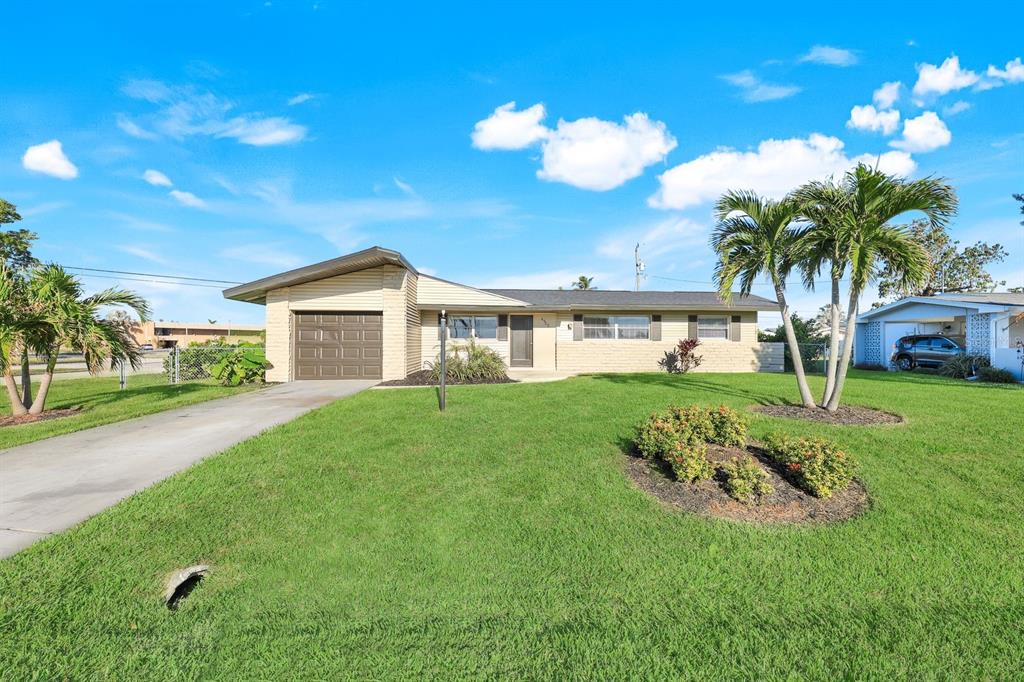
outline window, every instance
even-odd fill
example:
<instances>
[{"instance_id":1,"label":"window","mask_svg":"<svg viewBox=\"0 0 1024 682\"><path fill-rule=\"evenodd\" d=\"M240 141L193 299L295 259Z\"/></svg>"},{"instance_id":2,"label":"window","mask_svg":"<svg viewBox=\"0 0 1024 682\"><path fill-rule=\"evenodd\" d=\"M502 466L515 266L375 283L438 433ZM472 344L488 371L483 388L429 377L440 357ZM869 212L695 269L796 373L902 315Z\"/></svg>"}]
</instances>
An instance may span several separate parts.
<instances>
[{"instance_id":1,"label":"window","mask_svg":"<svg viewBox=\"0 0 1024 682\"><path fill-rule=\"evenodd\" d=\"M497 316L453 316L448 318L449 338L467 338L496 339L498 322Z\"/></svg>"},{"instance_id":2,"label":"window","mask_svg":"<svg viewBox=\"0 0 1024 682\"><path fill-rule=\"evenodd\" d=\"M697 330L699 339L729 339L729 319L726 317L710 317L700 316L698 320Z\"/></svg>"},{"instance_id":3,"label":"window","mask_svg":"<svg viewBox=\"0 0 1024 682\"><path fill-rule=\"evenodd\" d=\"M584 316L584 339L593 339L645 340L650 338L650 318L646 316L589 316Z\"/></svg>"}]
</instances>

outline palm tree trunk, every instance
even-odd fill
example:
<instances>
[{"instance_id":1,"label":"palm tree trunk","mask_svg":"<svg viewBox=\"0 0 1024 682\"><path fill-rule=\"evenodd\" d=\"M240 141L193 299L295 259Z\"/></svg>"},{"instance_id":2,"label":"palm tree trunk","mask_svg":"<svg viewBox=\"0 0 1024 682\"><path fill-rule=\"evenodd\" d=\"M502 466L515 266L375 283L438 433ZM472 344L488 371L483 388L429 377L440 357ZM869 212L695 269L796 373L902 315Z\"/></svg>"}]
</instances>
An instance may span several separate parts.
<instances>
[{"instance_id":1,"label":"palm tree trunk","mask_svg":"<svg viewBox=\"0 0 1024 682\"><path fill-rule=\"evenodd\" d=\"M4 374L4 381L11 406L11 411L13 416L22 416L28 413L23 403L16 383L13 376L8 369Z\"/></svg>"},{"instance_id":2,"label":"palm tree trunk","mask_svg":"<svg viewBox=\"0 0 1024 682\"><path fill-rule=\"evenodd\" d=\"M826 405L826 409L830 412L836 412L839 406L846 379L855 340L856 321L859 299L859 292L851 290L847 321L847 329L844 341L842 355L838 369L836 381L833 391Z\"/></svg>"},{"instance_id":3,"label":"palm tree trunk","mask_svg":"<svg viewBox=\"0 0 1024 682\"><path fill-rule=\"evenodd\" d=\"M56 353L51 353L48 357L46 371L41 380L36 397L29 410L29 414L36 415L41 414L45 407L45 403L50 385L53 379L56 362Z\"/></svg>"},{"instance_id":4,"label":"palm tree trunk","mask_svg":"<svg viewBox=\"0 0 1024 682\"><path fill-rule=\"evenodd\" d=\"M775 289L782 316L787 340L793 360L794 367L803 406L807 408L815 408L816 404L808 386L801 356L789 310L782 287L776 284Z\"/></svg>"},{"instance_id":5,"label":"palm tree trunk","mask_svg":"<svg viewBox=\"0 0 1024 682\"><path fill-rule=\"evenodd\" d=\"M831 317L831 328L829 348L829 353L826 376L826 383L821 403L822 407L826 406L835 386L836 373L838 365L840 320L840 283L838 278L832 278Z\"/></svg>"},{"instance_id":6,"label":"palm tree trunk","mask_svg":"<svg viewBox=\"0 0 1024 682\"><path fill-rule=\"evenodd\" d=\"M32 391L29 355L27 347L22 348L21 371L22 404L28 410L32 405Z\"/></svg>"}]
</instances>

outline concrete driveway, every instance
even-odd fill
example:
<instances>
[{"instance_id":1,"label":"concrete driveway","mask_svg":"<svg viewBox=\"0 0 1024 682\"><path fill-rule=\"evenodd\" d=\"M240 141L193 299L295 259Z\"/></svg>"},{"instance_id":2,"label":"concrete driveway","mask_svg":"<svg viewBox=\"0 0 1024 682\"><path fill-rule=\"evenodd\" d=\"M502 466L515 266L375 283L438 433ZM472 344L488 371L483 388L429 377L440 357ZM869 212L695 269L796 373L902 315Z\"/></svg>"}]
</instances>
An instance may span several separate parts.
<instances>
[{"instance_id":1,"label":"concrete driveway","mask_svg":"<svg viewBox=\"0 0 1024 682\"><path fill-rule=\"evenodd\" d=\"M65 530L118 501L205 458L272 427L291 420L311 410L375 385L374 381L308 381L283 384L255 392L224 398L48 439L0 451L0 557L8 556L48 535Z\"/></svg>"}]
</instances>

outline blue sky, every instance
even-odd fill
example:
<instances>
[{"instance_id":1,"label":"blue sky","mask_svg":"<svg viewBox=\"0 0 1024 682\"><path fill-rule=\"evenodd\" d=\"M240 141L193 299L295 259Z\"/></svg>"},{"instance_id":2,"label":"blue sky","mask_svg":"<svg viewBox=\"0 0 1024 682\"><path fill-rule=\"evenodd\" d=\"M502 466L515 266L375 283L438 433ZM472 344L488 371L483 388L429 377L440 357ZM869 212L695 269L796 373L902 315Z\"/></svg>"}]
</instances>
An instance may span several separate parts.
<instances>
[{"instance_id":1,"label":"blue sky","mask_svg":"<svg viewBox=\"0 0 1024 682\"><path fill-rule=\"evenodd\" d=\"M36 255L65 265L245 281L376 244L398 249L425 272L476 285L556 287L588 273L601 288L631 288L633 243L641 241L649 289L708 289L714 260L707 247L712 199L727 186L777 194L804 180L840 171L862 157L913 177L938 173L957 185L963 205L952 232L963 241L1001 241L1012 256L995 271L1011 285L1024 285L1024 231L1012 193L1024 191L1024 55L1018 16L932 3L928 12L898 3L800 7L693 9L653 4L640 7L543 4L485 9L480 3L439 6L274 1L270 2L190 3L18 4L4 10L8 26L0 60L0 195L18 205L26 226L40 234ZM221 300L219 289L121 280L151 298L158 319L262 321L262 307ZM824 294L793 293L797 310L810 315L824 302ZM113 280L87 278L90 287L108 286Z\"/></svg>"}]
</instances>

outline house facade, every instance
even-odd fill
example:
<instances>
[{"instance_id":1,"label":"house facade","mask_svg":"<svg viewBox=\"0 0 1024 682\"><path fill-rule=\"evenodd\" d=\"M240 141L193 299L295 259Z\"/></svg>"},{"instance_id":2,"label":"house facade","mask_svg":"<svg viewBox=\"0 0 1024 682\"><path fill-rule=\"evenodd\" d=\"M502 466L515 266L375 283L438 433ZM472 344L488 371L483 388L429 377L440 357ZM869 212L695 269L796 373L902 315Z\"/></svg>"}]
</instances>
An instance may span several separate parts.
<instances>
[{"instance_id":1,"label":"house facade","mask_svg":"<svg viewBox=\"0 0 1024 682\"><path fill-rule=\"evenodd\" d=\"M698 371L739 372L783 370L783 345L757 342L757 312L777 309L774 301L755 296L738 296L728 305L712 292L646 292L573 290L479 289L420 273L397 251L375 247L224 290L226 298L265 305L267 356L272 366L266 379L278 382L307 379L398 379L430 366L439 356L442 333L450 344L466 343L470 338L497 351L511 372L535 370L561 373L658 371L659 363L681 338L700 338L703 362ZM438 324L444 311L446 328Z\"/></svg>"},{"instance_id":2,"label":"house facade","mask_svg":"<svg viewBox=\"0 0 1024 682\"><path fill-rule=\"evenodd\" d=\"M987 356L993 365L1013 372L1019 380L1024 380L1024 294L1006 293L960 293L939 295L931 297L910 297L873 309L858 316L854 356L856 364L889 366L895 343L903 336L919 334L939 334L960 339L965 342L968 353Z\"/></svg>"}]
</instances>

